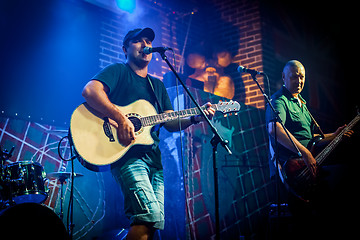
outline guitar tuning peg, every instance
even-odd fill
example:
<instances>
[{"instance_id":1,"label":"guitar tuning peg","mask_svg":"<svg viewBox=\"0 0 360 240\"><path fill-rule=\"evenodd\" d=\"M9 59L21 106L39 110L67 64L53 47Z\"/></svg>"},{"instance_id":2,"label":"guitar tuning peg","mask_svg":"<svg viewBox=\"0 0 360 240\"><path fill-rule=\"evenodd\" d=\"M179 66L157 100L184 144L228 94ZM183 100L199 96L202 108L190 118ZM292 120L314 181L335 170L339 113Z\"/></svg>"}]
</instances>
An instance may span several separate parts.
<instances>
[{"instance_id":1,"label":"guitar tuning peg","mask_svg":"<svg viewBox=\"0 0 360 240\"><path fill-rule=\"evenodd\" d=\"M225 118L229 115L227 114L225 114L224 117Z\"/></svg>"},{"instance_id":2,"label":"guitar tuning peg","mask_svg":"<svg viewBox=\"0 0 360 240\"><path fill-rule=\"evenodd\" d=\"M236 116L239 114L237 113L233 114Z\"/></svg>"},{"instance_id":3,"label":"guitar tuning peg","mask_svg":"<svg viewBox=\"0 0 360 240\"><path fill-rule=\"evenodd\" d=\"M232 113L229 113L229 116L232 116Z\"/></svg>"}]
</instances>

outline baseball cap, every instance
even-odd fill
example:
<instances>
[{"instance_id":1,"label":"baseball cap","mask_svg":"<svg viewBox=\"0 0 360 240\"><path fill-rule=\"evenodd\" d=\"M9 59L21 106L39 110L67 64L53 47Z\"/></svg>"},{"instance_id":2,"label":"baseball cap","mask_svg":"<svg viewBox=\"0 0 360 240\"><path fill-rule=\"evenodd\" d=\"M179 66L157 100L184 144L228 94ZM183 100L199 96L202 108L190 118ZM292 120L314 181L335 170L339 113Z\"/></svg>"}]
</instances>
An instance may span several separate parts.
<instances>
[{"instance_id":1,"label":"baseball cap","mask_svg":"<svg viewBox=\"0 0 360 240\"><path fill-rule=\"evenodd\" d=\"M146 37L151 41L153 41L155 37L155 35L154 31L150 28L146 28L140 29L142 28L136 28L138 29L131 30L126 34L123 40L123 45L126 46L130 40L135 39L135 38L140 36L142 37Z\"/></svg>"}]
</instances>

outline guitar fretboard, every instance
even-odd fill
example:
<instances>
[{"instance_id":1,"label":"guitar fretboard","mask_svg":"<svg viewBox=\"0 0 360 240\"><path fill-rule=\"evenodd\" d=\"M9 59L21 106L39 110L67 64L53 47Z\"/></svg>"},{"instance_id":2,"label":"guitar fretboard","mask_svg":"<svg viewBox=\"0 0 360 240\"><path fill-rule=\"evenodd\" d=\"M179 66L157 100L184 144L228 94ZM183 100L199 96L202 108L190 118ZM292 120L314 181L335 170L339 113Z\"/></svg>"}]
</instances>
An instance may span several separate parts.
<instances>
[{"instance_id":1,"label":"guitar fretboard","mask_svg":"<svg viewBox=\"0 0 360 240\"><path fill-rule=\"evenodd\" d=\"M360 116L359 113L339 134L314 158L319 166L323 163L328 156L335 148L340 142L341 141L343 136L347 131L351 130L354 125L360 120ZM310 177L309 170L308 168L304 168L304 170L298 175L297 179L305 178L309 179Z\"/></svg>"},{"instance_id":2,"label":"guitar fretboard","mask_svg":"<svg viewBox=\"0 0 360 240\"><path fill-rule=\"evenodd\" d=\"M358 115L339 133L323 150L315 158L318 165L320 165L328 156L332 151L340 142L343 136L347 131L351 130L354 126L360 119L360 115Z\"/></svg>"},{"instance_id":3,"label":"guitar fretboard","mask_svg":"<svg viewBox=\"0 0 360 240\"><path fill-rule=\"evenodd\" d=\"M156 125L170 121L180 118L185 118L197 115L201 114L200 113L199 109L195 108L189 108L191 109L180 110L182 111L177 111L155 115L143 117L141 118L141 122L143 126L151 126ZM212 109L213 107L216 111L218 108L218 104L212 104ZM204 106L200 108L202 108L204 111L205 107Z\"/></svg>"}]
</instances>

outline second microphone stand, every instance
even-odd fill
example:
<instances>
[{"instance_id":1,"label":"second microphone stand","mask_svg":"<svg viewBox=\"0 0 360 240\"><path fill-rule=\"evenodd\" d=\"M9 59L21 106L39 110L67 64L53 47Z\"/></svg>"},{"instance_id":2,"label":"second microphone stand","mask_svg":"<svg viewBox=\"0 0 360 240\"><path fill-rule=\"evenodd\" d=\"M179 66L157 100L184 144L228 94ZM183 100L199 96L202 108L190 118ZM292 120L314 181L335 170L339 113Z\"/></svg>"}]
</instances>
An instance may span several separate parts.
<instances>
[{"instance_id":1,"label":"second microphone stand","mask_svg":"<svg viewBox=\"0 0 360 240\"><path fill-rule=\"evenodd\" d=\"M249 74L251 74L252 78L255 82L263 95L265 100L274 114L275 117L274 122L274 128L275 150L275 156L276 174L276 184L277 206L277 213L279 218L280 210L280 183L282 182L280 177L281 165L279 161L278 147L277 134L277 123L279 123L284 130L288 138L296 150L297 152L298 157L301 159L302 155L299 149L290 136L289 132L284 125L280 117L279 118L279 113L274 107L271 102L271 101L262 88L257 80L256 75L259 74L263 75L267 77L266 74L255 71L253 71ZM292 192L290 188L286 183L284 180L285 187Z\"/></svg>"},{"instance_id":2,"label":"second microphone stand","mask_svg":"<svg viewBox=\"0 0 360 240\"><path fill-rule=\"evenodd\" d=\"M216 157L217 153L217 147L219 143L225 148L227 152L231 155L232 153L228 146L228 141L222 138L215 127L206 115L203 110L184 83L181 79L172 65L168 60L164 49L164 51L159 52L162 58L167 64L181 84L188 95L199 111L207 123L210 127L214 135L211 141L212 146L213 150L213 160L214 180L214 184L215 218L215 239L218 240L220 239L220 229L219 208L218 174L217 161Z\"/></svg>"}]
</instances>

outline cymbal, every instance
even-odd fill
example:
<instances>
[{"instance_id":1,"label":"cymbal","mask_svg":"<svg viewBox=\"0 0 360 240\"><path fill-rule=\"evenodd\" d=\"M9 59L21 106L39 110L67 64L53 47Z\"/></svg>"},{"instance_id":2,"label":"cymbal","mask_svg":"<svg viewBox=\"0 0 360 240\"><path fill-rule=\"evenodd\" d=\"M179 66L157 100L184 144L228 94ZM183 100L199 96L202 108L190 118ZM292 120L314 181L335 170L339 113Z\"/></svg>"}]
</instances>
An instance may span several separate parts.
<instances>
[{"instance_id":1,"label":"cymbal","mask_svg":"<svg viewBox=\"0 0 360 240\"><path fill-rule=\"evenodd\" d=\"M47 174L47 178L51 178L66 179L71 177L71 172L52 172ZM74 173L74 177L80 177L84 175L80 173Z\"/></svg>"}]
</instances>

